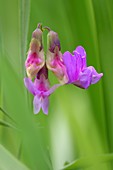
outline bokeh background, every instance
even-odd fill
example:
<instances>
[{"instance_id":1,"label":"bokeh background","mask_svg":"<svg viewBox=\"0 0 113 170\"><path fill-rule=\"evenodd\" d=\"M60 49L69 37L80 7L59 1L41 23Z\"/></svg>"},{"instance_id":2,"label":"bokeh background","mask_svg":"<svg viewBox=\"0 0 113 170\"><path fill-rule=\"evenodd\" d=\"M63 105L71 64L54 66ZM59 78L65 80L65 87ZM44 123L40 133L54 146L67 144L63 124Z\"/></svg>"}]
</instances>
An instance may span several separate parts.
<instances>
[{"instance_id":1,"label":"bokeh background","mask_svg":"<svg viewBox=\"0 0 113 170\"><path fill-rule=\"evenodd\" d=\"M73 167L67 168L80 170L84 169L89 170L112 170L113 166L112 162L113 158L112 151L113 153L113 0L30 0L0 0L0 170L59 170L64 168L64 165L68 164L75 160L79 161ZM42 111L37 115L34 115L32 105L33 96L26 91L28 90L24 87L23 80L25 73L24 62L26 58L30 40L33 31L39 22L57 32L61 41L62 53L66 51L72 52L76 46L81 45L86 49L87 55L87 63L94 66L98 72L103 72L104 74L100 82L86 90L80 89L72 85L63 86L56 90L54 94L50 98L49 116L44 115ZM54 75L50 72L49 77L52 83L56 82ZM46 49L46 38L47 32L44 32L44 37L45 51Z\"/></svg>"}]
</instances>

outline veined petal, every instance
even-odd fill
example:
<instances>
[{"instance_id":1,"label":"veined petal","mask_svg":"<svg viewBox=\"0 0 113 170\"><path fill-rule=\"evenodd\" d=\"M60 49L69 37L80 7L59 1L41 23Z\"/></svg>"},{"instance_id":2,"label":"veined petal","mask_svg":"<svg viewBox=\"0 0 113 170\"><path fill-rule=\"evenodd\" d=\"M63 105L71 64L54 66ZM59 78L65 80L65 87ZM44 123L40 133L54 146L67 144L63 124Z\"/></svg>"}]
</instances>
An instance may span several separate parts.
<instances>
[{"instance_id":1,"label":"veined petal","mask_svg":"<svg viewBox=\"0 0 113 170\"><path fill-rule=\"evenodd\" d=\"M43 49L39 52L34 52L30 51L28 52L28 56L25 62L25 65L28 77L32 79L35 75L36 77L36 75L44 65L45 63L44 54Z\"/></svg>"},{"instance_id":2,"label":"veined petal","mask_svg":"<svg viewBox=\"0 0 113 170\"><path fill-rule=\"evenodd\" d=\"M79 56L79 57L81 61L80 65L81 64L82 65L78 67L81 67L81 70L85 69L87 65L86 62L86 53L85 49L81 46L78 46L73 52L75 56Z\"/></svg>"},{"instance_id":3,"label":"veined petal","mask_svg":"<svg viewBox=\"0 0 113 170\"><path fill-rule=\"evenodd\" d=\"M103 73L98 74L95 69L94 67L90 66L88 67L87 67L81 72L80 72L78 81L76 81L73 83L77 86L81 87L82 88L86 88L84 89L88 88L91 84L94 84L98 82L103 75Z\"/></svg>"},{"instance_id":4,"label":"veined petal","mask_svg":"<svg viewBox=\"0 0 113 170\"><path fill-rule=\"evenodd\" d=\"M34 85L39 91L44 91L42 92L48 91L50 86L48 78L47 80L43 74L39 76L41 77L39 79L35 78Z\"/></svg>"},{"instance_id":5,"label":"veined petal","mask_svg":"<svg viewBox=\"0 0 113 170\"><path fill-rule=\"evenodd\" d=\"M27 75L31 80L34 76L36 76L36 75L38 72L40 68L40 67L35 64L30 65L27 69L26 68Z\"/></svg>"},{"instance_id":6,"label":"veined petal","mask_svg":"<svg viewBox=\"0 0 113 170\"><path fill-rule=\"evenodd\" d=\"M69 80L68 84L69 83L71 83L77 79L77 74L76 70L77 72L76 68L77 70L76 65L77 67L76 59L71 53L67 51L67 53L66 51L63 55L63 60L66 67L67 72Z\"/></svg>"},{"instance_id":7,"label":"veined petal","mask_svg":"<svg viewBox=\"0 0 113 170\"><path fill-rule=\"evenodd\" d=\"M80 72L79 79L80 85L81 87L86 89L87 88L90 86L92 77L92 73L91 69L87 68L86 69L85 68L83 72Z\"/></svg>"},{"instance_id":8,"label":"veined petal","mask_svg":"<svg viewBox=\"0 0 113 170\"><path fill-rule=\"evenodd\" d=\"M33 102L34 110L34 114L38 114L41 108L42 104L41 97L40 98L37 94L36 96L35 94Z\"/></svg>"},{"instance_id":9,"label":"veined petal","mask_svg":"<svg viewBox=\"0 0 113 170\"><path fill-rule=\"evenodd\" d=\"M55 52L56 53L53 53L49 51L47 53L47 58L46 60L47 68L53 72L58 79L61 84L64 84L68 82L68 76L66 70L66 68L62 59L62 53L59 51L57 51L58 49L58 47L54 48L57 49Z\"/></svg>"},{"instance_id":10,"label":"veined petal","mask_svg":"<svg viewBox=\"0 0 113 170\"><path fill-rule=\"evenodd\" d=\"M62 53L60 51L61 47L60 46L60 42L58 36L58 34L57 33L53 31L49 31L48 36L47 34L48 49L46 57L46 62L47 68L53 72L58 79L61 84L66 84L68 81L68 77L64 63L62 59Z\"/></svg>"},{"instance_id":11,"label":"veined petal","mask_svg":"<svg viewBox=\"0 0 113 170\"><path fill-rule=\"evenodd\" d=\"M47 116L48 112L49 102L49 98L48 97L44 97L42 100L42 109L45 115L46 114Z\"/></svg>"},{"instance_id":12,"label":"veined petal","mask_svg":"<svg viewBox=\"0 0 113 170\"><path fill-rule=\"evenodd\" d=\"M103 75L103 73L97 73L97 72L93 66L89 66L88 68L92 70L92 75L91 84L94 84L98 82Z\"/></svg>"},{"instance_id":13,"label":"veined petal","mask_svg":"<svg viewBox=\"0 0 113 170\"><path fill-rule=\"evenodd\" d=\"M77 53L78 51L79 55L80 53L83 58L86 57L86 53L85 49L81 46L77 46L75 50Z\"/></svg>"},{"instance_id":14,"label":"veined petal","mask_svg":"<svg viewBox=\"0 0 113 170\"><path fill-rule=\"evenodd\" d=\"M39 62L39 58L38 60L37 53L35 52L33 53L30 51L29 50L27 58L25 62L25 64L26 68L30 66L30 65L34 63L38 64Z\"/></svg>"},{"instance_id":15,"label":"veined petal","mask_svg":"<svg viewBox=\"0 0 113 170\"><path fill-rule=\"evenodd\" d=\"M45 60L43 47L42 42L42 35L43 33L40 28L38 28L33 32L32 37L30 44L29 51L28 49L28 54L27 58L25 62L26 71L29 78L31 79L36 76L36 75L44 65L45 64Z\"/></svg>"},{"instance_id":16,"label":"veined petal","mask_svg":"<svg viewBox=\"0 0 113 170\"><path fill-rule=\"evenodd\" d=\"M47 91L43 93L45 94L43 95L47 96L51 95L57 88L61 86L61 84L57 84L53 86Z\"/></svg>"},{"instance_id":17,"label":"veined petal","mask_svg":"<svg viewBox=\"0 0 113 170\"><path fill-rule=\"evenodd\" d=\"M24 78L24 83L27 89L34 95L37 93L37 90L34 85L32 81L28 78Z\"/></svg>"}]
</instances>

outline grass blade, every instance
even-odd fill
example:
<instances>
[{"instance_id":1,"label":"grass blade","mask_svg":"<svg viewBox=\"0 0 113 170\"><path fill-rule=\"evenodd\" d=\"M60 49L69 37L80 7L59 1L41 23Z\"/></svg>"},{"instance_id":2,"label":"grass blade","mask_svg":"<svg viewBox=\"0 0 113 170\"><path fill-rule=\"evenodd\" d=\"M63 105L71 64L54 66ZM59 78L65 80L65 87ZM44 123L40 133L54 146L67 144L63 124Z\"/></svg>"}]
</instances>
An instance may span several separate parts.
<instances>
[{"instance_id":1,"label":"grass blade","mask_svg":"<svg viewBox=\"0 0 113 170\"><path fill-rule=\"evenodd\" d=\"M13 117L10 117L8 113L2 108L0 106L0 111L5 115L11 120L14 122L16 122L11 118Z\"/></svg>"},{"instance_id":2,"label":"grass blade","mask_svg":"<svg viewBox=\"0 0 113 170\"><path fill-rule=\"evenodd\" d=\"M28 170L28 169L25 165L20 162L8 151L1 145L0 146L0 169L3 170Z\"/></svg>"},{"instance_id":3,"label":"grass blade","mask_svg":"<svg viewBox=\"0 0 113 170\"><path fill-rule=\"evenodd\" d=\"M29 22L30 8L30 0L21 0L19 1L19 5L20 21L20 46L21 62L22 70L23 74L24 72L23 68L24 69L23 65L24 66L25 57L26 55L27 39L28 30L29 26Z\"/></svg>"},{"instance_id":4,"label":"grass blade","mask_svg":"<svg viewBox=\"0 0 113 170\"><path fill-rule=\"evenodd\" d=\"M98 164L110 161L113 161L113 153L109 154L98 155L93 157L89 157L83 158L76 160L73 162L65 166L62 170L74 170L78 168L87 168L95 165Z\"/></svg>"},{"instance_id":5,"label":"grass blade","mask_svg":"<svg viewBox=\"0 0 113 170\"><path fill-rule=\"evenodd\" d=\"M14 126L7 122L3 120L0 120L0 125L7 127L13 128L16 129Z\"/></svg>"}]
</instances>

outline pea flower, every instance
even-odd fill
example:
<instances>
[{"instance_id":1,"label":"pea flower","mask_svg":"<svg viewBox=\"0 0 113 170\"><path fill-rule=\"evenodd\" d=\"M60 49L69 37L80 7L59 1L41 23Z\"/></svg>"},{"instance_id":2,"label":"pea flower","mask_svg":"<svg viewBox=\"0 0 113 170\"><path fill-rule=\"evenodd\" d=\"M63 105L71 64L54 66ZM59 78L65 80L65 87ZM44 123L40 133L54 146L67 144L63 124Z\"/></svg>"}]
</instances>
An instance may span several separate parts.
<instances>
[{"instance_id":1,"label":"pea flower","mask_svg":"<svg viewBox=\"0 0 113 170\"><path fill-rule=\"evenodd\" d=\"M48 36L47 34L48 45L47 58L46 60L47 68L53 72L56 76L61 84L64 84L68 82L68 74L67 76L66 68L63 61L62 57L62 53L60 51L61 47L60 46L60 42L58 36L58 34L57 33L53 31L49 31Z\"/></svg>"},{"instance_id":2,"label":"pea flower","mask_svg":"<svg viewBox=\"0 0 113 170\"><path fill-rule=\"evenodd\" d=\"M73 84L81 88L86 89L92 84L96 83L100 80L103 75L103 73L97 73L97 72L93 66L87 66L86 59L86 53L83 47L79 46L74 50L72 54L68 51L63 54L61 52L61 48L59 39L57 33L51 30L50 29L50 28L46 26L44 27L43 28L41 24L38 24L38 26L32 35L32 39L31 40L27 58L25 62L26 71L28 77L24 77L24 83L29 92L33 94L34 96L33 102L34 112L35 114L39 113L40 109L47 115L48 114L49 100L49 96L60 86L66 84ZM47 36L47 43L48 47L46 55L46 61L45 59L42 41L42 36L43 32L46 28L49 32ZM50 84L48 78L48 70L51 70L58 79L60 83L61 84L56 84L50 88Z\"/></svg>"},{"instance_id":3,"label":"pea flower","mask_svg":"<svg viewBox=\"0 0 113 170\"><path fill-rule=\"evenodd\" d=\"M87 67L86 60L86 53L83 47L82 46L78 46L73 52L73 55L69 52L68 51L63 54L63 60L66 67L69 80L68 79L68 84L72 84L71 83L81 88L87 89L91 84L94 84L98 82L103 75L103 73L98 74L94 67L92 66Z\"/></svg>"},{"instance_id":4,"label":"pea flower","mask_svg":"<svg viewBox=\"0 0 113 170\"><path fill-rule=\"evenodd\" d=\"M34 112L35 114L39 113L39 112L42 107L43 113L47 115L48 113L49 101L49 97L55 90L57 88L61 85L59 84L57 84L53 86L50 89L50 86L48 78L48 71L46 67L46 65L44 65L44 67L38 72L37 76L34 81L33 83L30 78L24 78L24 83L26 87L29 91L30 92L34 95L33 106L34 104Z\"/></svg>"},{"instance_id":5,"label":"pea flower","mask_svg":"<svg viewBox=\"0 0 113 170\"><path fill-rule=\"evenodd\" d=\"M32 37L30 44L30 48L29 49L27 58L25 62L26 71L29 78L32 79L39 71L44 65L45 64L44 53L42 43L42 33L41 29L38 28L33 32Z\"/></svg>"}]
</instances>

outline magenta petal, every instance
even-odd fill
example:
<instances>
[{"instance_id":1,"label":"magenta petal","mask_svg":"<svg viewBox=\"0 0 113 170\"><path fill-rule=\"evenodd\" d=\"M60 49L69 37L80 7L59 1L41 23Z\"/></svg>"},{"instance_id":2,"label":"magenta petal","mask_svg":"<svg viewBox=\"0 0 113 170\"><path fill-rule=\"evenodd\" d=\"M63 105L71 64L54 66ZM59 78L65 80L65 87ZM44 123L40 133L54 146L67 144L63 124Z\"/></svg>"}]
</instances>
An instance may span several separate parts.
<instances>
[{"instance_id":1,"label":"magenta petal","mask_svg":"<svg viewBox=\"0 0 113 170\"><path fill-rule=\"evenodd\" d=\"M48 113L49 101L48 97L45 97L42 101L42 109L45 115L46 114L47 116Z\"/></svg>"},{"instance_id":2,"label":"magenta petal","mask_svg":"<svg viewBox=\"0 0 113 170\"><path fill-rule=\"evenodd\" d=\"M61 86L61 84L57 84L53 86L47 91L43 93L45 94L43 95L47 96L51 95L57 88Z\"/></svg>"},{"instance_id":3,"label":"magenta petal","mask_svg":"<svg viewBox=\"0 0 113 170\"><path fill-rule=\"evenodd\" d=\"M27 89L34 95L35 95L37 90L34 85L32 81L30 81L32 80L28 78L24 78L24 83Z\"/></svg>"},{"instance_id":4,"label":"magenta petal","mask_svg":"<svg viewBox=\"0 0 113 170\"><path fill-rule=\"evenodd\" d=\"M103 75L103 73L98 74L94 67L91 66L88 68L92 70L92 77L91 84L94 84L98 82Z\"/></svg>"},{"instance_id":5,"label":"magenta petal","mask_svg":"<svg viewBox=\"0 0 113 170\"><path fill-rule=\"evenodd\" d=\"M77 77L76 72L76 59L71 53L67 51L67 53L66 51L63 55L63 60L66 67L69 80L69 83L71 83L76 80Z\"/></svg>"},{"instance_id":6,"label":"magenta petal","mask_svg":"<svg viewBox=\"0 0 113 170\"><path fill-rule=\"evenodd\" d=\"M82 88L86 88L85 89L89 87L91 83L92 73L92 71L88 68L87 68L82 72L80 73L79 78L80 87ZM75 82L75 84L76 84L76 83Z\"/></svg>"},{"instance_id":7,"label":"magenta petal","mask_svg":"<svg viewBox=\"0 0 113 170\"><path fill-rule=\"evenodd\" d=\"M35 94L33 102L34 110L34 114L38 114L40 110L42 105L41 100L41 96L40 98L37 94L36 96Z\"/></svg>"},{"instance_id":8,"label":"magenta petal","mask_svg":"<svg viewBox=\"0 0 113 170\"><path fill-rule=\"evenodd\" d=\"M86 57L86 53L85 49L81 46L78 46L75 50L77 52L84 58Z\"/></svg>"},{"instance_id":9,"label":"magenta petal","mask_svg":"<svg viewBox=\"0 0 113 170\"><path fill-rule=\"evenodd\" d=\"M80 66L82 71L84 69L85 69L87 65L86 62L86 53L85 49L81 46L78 46L75 50L74 52L73 50L73 52L75 56L78 55L81 59L81 66Z\"/></svg>"}]
</instances>

